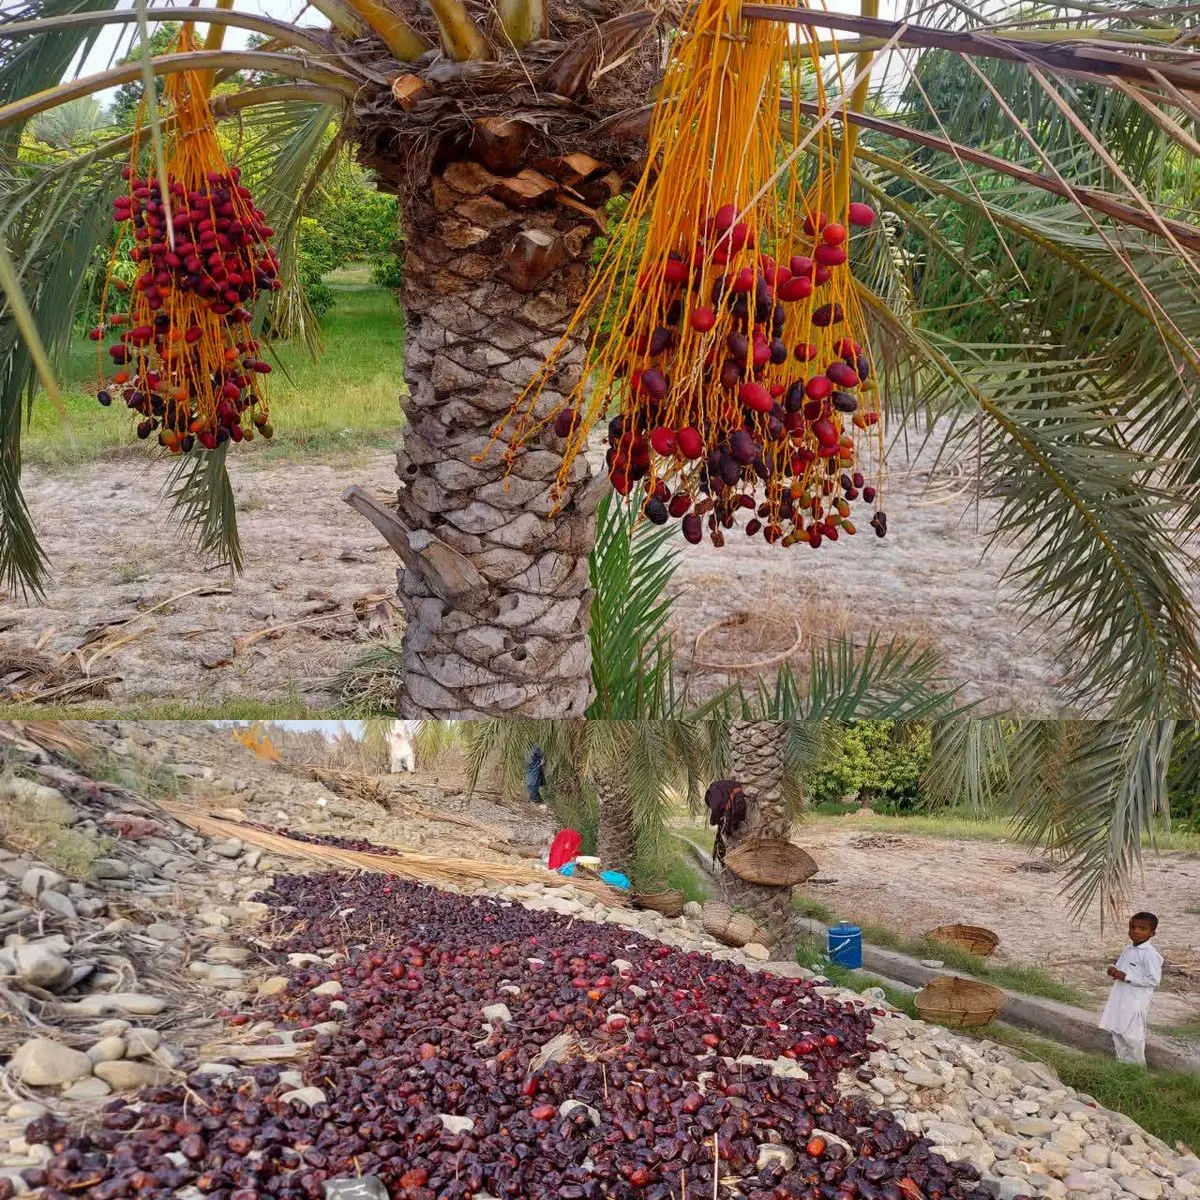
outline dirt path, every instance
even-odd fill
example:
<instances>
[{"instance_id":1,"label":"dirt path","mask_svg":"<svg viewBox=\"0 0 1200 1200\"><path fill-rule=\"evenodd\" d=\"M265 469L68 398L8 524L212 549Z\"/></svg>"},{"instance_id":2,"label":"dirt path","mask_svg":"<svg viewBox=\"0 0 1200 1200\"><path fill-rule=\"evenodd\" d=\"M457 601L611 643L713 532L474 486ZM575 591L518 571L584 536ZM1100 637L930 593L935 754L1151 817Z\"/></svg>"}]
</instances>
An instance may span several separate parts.
<instances>
[{"instance_id":1,"label":"dirt path","mask_svg":"<svg viewBox=\"0 0 1200 1200\"><path fill-rule=\"evenodd\" d=\"M91 673L119 675L108 687L107 702L294 699L321 709L338 702L328 681L361 651L367 623L354 614L354 602L371 593L381 600L394 592L397 559L374 530L339 499L351 481L383 494L393 488L392 454L382 451L348 462L343 459L236 463L232 472L246 567L230 594L191 594L155 611L147 611L192 589L228 589L228 574L207 569L191 552L167 514L162 491L168 471L165 463L98 462L79 469L27 472L26 493L54 576L44 606L27 607L11 597L3 612L7 629L0 637L0 653L7 659L42 640L45 651L60 655L81 646L89 630L116 618L135 618L112 636L137 635L94 664ZM235 647L235 639L306 618L311 624Z\"/></svg>"},{"instance_id":2,"label":"dirt path","mask_svg":"<svg viewBox=\"0 0 1200 1200\"><path fill-rule=\"evenodd\" d=\"M989 927L1002 937L993 959L998 963L1037 965L1086 992L1098 1012L1109 986L1103 972L1125 943L1123 922L1100 925L1098 909L1076 926L1061 895L1062 875L1037 870L1045 861L1023 846L1001 841L971 841L867 832L852 818L800 825L796 840L810 850L819 865L818 877L837 881L809 887L812 895L842 917L882 924L910 937L944 923L961 922ZM1161 924L1156 943L1166 960L1163 984L1153 1003L1152 1020L1161 1027L1180 1023L1200 1012L1200 854L1164 853L1146 855L1144 874L1129 897L1130 912L1145 908L1158 913Z\"/></svg>"}]
</instances>

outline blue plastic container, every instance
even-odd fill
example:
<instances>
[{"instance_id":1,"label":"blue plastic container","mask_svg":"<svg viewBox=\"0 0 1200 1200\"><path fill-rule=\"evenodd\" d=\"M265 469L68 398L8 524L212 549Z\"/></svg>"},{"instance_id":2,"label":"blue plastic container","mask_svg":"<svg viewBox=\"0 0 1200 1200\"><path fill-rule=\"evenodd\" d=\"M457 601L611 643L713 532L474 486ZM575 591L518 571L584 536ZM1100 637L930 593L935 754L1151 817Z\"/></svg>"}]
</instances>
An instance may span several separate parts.
<instances>
[{"instance_id":1,"label":"blue plastic container","mask_svg":"<svg viewBox=\"0 0 1200 1200\"><path fill-rule=\"evenodd\" d=\"M862 933L860 927L848 924L840 924L827 928L827 948L829 959L834 963L840 966L853 969L861 968L863 962L862 953Z\"/></svg>"}]
</instances>

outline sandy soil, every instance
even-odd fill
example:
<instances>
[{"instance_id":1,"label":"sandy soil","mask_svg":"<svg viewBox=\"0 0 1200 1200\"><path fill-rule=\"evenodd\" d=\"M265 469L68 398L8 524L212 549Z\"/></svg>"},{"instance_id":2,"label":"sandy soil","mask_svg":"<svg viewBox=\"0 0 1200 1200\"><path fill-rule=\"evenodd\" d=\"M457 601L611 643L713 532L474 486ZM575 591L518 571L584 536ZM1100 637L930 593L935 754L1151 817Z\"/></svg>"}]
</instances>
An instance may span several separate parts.
<instances>
[{"instance_id":1,"label":"sandy soil","mask_svg":"<svg viewBox=\"0 0 1200 1200\"><path fill-rule=\"evenodd\" d=\"M885 500L890 525L886 539L878 539L863 521L859 535L819 549L771 547L760 538L732 537L722 550L687 548L677 576L679 591L670 622L684 665L694 658L720 664L771 662L799 638L795 664L806 665L813 640L850 633L859 647L873 631L885 639L897 634L941 650L947 677L961 688L962 702L980 702L979 715L1000 711L1031 718L1071 714L1057 690L1068 668L1056 655L1054 633L1038 622L1022 628L1023 616L1015 590L1000 582L1012 553L997 545L983 558L997 502L981 499L977 510L969 460L937 461L936 447L924 451L914 442L891 451ZM701 665L693 669L691 690L702 697L729 681L753 682L754 669L723 673ZM736 627L711 629L731 616L741 619Z\"/></svg>"},{"instance_id":2,"label":"sandy soil","mask_svg":"<svg viewBox=\"0 0 1200 1200\"><path fill-rule=\"evenodd\" d=\"M0 652L6 656L40 642L47 653L64 654L81 647L89 658L105 644L87 640L89 631L114 620L131 619L128 625L109 631L105 641L131 637L93 663L92 675L116 675L108 689L108 701L298 698L319 709L337 702L328 681L361 651L367 622L354 613L355 600L374 593L376 604L395 592L397 559L372 527L339 499L351 481L382 494L391 491L394 459L382 451L363 459L235 464L232 475L247 570L230 588L229 573L210 569L192 553L168 518L162 491L167 472L165 463L99 462L71 470L29 470L26 480L27 497L51 563L53 578L44 606L27 607L11 596L4 605ZM246 644L238 639L307 618L309 624ZM155 607L194 588L217 593L196 592L152 612Z\"/></svg>"},{"instance_id":3,"label":"sandy soil","mask_svg":"<svg viewBox=\"0 0 1200 1200\"><path fill-rule=\"evenodd\" d=\"M1081 924L1075 924L1061 895L1063 876L1025 868L1045 861L1025 847L1001 841L971 841L866 832L851 816L839 824L802 824L795 840L810 850L819 865L817 878L837 881L809 886L812 895L844 917L882 924L909 935L952 922L983 925L1002 938L993 960L998 963L1038 965L1085 991L1099 1011L1109 986L1104 973L1125 943L1124 921L1100 923L1098 907ZM1200 854L1162 853L1146 855L1144 876L1136 882L1127 906L1130 913L1143 908L1158 913L1161 928L1155 942L1166 961L1162 986L1154 1001L1151 1020L1160 1027L1179 1023L1200 1013Z\"/></svg>"},{"instance_id":4,"label":"sandy soil","mask_svg":"<svg viewBox=\"0 0 1200 1200\"><path fill-rule=\"evenodd\" d=\"M81 647L89 657L100 647L87 639L103 621L137 618L107 638L133 636L93 662L93 674L111 673L110 700L299 697L316 708L336 702L328 680L360 652L365 624L351 606L366 593L392 594L398 562L371 527L338 499L344 486L355 481L386 496L393 489L392 455L382 450L355 461L238 462L234 471L247 569L231 594L192 594L156 611L147 610L192 588L227 588L229 579L197 562L168 523L161 494L166 468L123 461L95 463L79 469L27 472L27 495L52 564L55 579L44 606L31 608L10 597L0 617L0 655L42 643L48 652L64 654ZM869 633L907 636L941 651L946 677L980 713L1005 712L1027 716L1069 715L1058 689L1068 670L1055 651L1055 633L1036 623L1024 626L1015 594L1000 581L1011 554L1000 546L982 558L995 503L984 498L975 512L970 460L936 463L933 449L918 455L916 443L892 450L886 495L890 524L887 540L865 533L816 551L770 547L760 539L732 538L726 548L687 547L680 564L670 623L690 697L701 699L734 678L752 683L757 672L695 666L693 660L769 664L770 675L801 630L795 661L802 668L814 639L849 631L860 646ZM312 625L246 644L238 638L307 617ZM710 628L730 618L743 622L732 630Z\"/></svg>"}]
</instances>

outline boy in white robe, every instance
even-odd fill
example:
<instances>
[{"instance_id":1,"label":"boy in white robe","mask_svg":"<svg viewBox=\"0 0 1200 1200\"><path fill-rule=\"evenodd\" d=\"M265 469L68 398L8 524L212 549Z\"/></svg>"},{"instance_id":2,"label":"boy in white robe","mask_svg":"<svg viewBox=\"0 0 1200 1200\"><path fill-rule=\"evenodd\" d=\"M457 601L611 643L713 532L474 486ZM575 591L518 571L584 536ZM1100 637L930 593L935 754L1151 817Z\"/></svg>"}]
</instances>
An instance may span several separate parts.
<instances>
[{"instance_id":1,"label":"boy in white robe","mask_svg":"<svg viewBox=\"0 0 1200 1200\"><path fill-rule=\"evenodd\" d=\"M1115 965L1108 968L1107 975L1115 980L1098 1026L1112 1034L1116 1059L1122 1062L1145 1065L1145 1044L1147 1016L1154 989L1160 983L1163 958L1149 940L1156 934L1158 919L1152 912L1138 912L1130 918L1129 931L1130 944L1123 950Z\"/></svg>"}]
</instances>

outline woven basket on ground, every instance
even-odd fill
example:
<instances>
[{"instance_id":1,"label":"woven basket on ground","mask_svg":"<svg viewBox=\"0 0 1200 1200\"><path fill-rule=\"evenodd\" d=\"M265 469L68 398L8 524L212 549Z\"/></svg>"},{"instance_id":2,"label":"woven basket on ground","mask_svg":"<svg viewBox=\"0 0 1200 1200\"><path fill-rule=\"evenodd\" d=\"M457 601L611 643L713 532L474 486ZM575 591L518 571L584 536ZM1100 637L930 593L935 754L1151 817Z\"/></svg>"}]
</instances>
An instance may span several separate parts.
<instances>
[{"instance_id":1,"label":"woven basket on ground","mask_svg":"<svg viewBox=\"0 0 1200 1200\"><path fill-rule=\"evenodd\" d=\"M959 1028L985 1025L997 1016L1005 1003L1005 995L999 988L974 980L956 976L938 976L917 993L914 1002L921 1019Z\"/></svg>"},{"instance_id":2,"label":"woven basket on ground","mask_svg":"<svg viewBox=\"0 0 1200 1200\"><path fill-rule=\"evenodd\" d=\"M986 928L967 924L948 924L931 929L926 935L927 939L957 947L980 957L986 957L993 953L1000 941L999 936Z\"/></svg>"},{"instance_id":3,"label":"woven basket on ground","mask_svg":"<svg viewBox=\"0 0 1200 1200\"><path fill-rule=\"evenodd\" d=\"M807 852L784 839L757 838L745 840L725 854L724 865L745 881L753 884L779 886L792 886L802 884L817 872L817 864Z\"/></svg>"},{"instance_id":4,"label":"woven basket on ground","mask_svg":"<svg viewBox=\"0 0 1200 1200\"><path fill-rule=\"evenodd\" d=\"M682 892L672 889L657 892L637 894L632 897L632 904L635 909L652 910L670 918L676 918L682 915L685 898Z\"/></svg>"},{"instance_id":5,"label":"woven basket on ground","mask_svg":"<svg viewBox=\"0 0 1200 1200\"><path fill-rule=\"evenodd\" d=\"M702 912L702 926L709 935L726 945L737 948L751 943L768 944L769 933L747 914L735 912L727 904L717 901L710 901L704 905Z\"/></svg>"}]
</instances>

